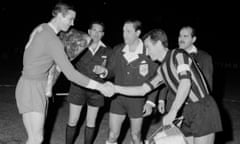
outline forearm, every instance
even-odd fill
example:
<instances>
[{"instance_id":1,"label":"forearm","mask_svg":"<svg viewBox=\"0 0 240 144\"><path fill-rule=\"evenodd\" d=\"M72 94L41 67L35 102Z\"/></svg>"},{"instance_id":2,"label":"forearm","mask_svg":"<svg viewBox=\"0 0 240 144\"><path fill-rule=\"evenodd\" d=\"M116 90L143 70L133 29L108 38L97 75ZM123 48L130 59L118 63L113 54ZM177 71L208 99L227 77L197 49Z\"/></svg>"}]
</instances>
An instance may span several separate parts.
<instances>
[{"instance_id":1,"label":"forearm","mask_svg":"<svg viewBox=\"0 0 240 144\"><path fill-rule=\"evenodd\" d=\"M118 93L130 96L137 96L135 95L140 96L144 96L152 89L146 84L141 85L143 86L123 86L115 85L115 92Z\"/></svg>"},{"instance_id":2,"label":"forearm","mask_svg":"<svg viewBox=\"0 0 240 144\"><path fill-rule=\"evenodd\" d=\"M170 112L176 112L176 114L181 107L185 101L189 93L190 87L191 87L191 83L189 79L184 79L180 82L177 92L176 97L171 107Z\"/></svg>"}]
</instances>

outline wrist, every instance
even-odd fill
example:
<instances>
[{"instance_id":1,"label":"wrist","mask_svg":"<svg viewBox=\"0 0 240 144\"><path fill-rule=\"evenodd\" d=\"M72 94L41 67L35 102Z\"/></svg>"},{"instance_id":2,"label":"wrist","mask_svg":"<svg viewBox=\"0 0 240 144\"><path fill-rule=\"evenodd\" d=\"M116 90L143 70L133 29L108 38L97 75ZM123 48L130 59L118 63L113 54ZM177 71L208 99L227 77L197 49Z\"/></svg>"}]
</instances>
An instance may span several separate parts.
<instances>
[{"instance_id":1,"label":"wrist","mask_svg":"<svg viewBox=\"0 0 240 144\"><path fill-rule=\"evenodd\" d=\"M98 90L99 89L101 84L98 82L94 80L90 79L88 85L86 87L90 89L94 89Z\"/></svg>"},{"instance_id":2,"label":"wrist","mask_svg":"<svg viewBox=\"0 0 240 144\"><path fill-rule=\"evenodd\" d=\"M120 87L118 85L114 85L115 93L121 93L119 92L120 90L119 91Z\"/></svg>"},{"instance_id":3,"label":"wrist","mask_svg":"<svg viewBox=\"0 0 240 144\"><path fill-rule=\"evenodd\" d=\"M148 100L145 102L153 107L156 107L156 104L153 102L149 100Z\"/></svg>"}]
</instances>

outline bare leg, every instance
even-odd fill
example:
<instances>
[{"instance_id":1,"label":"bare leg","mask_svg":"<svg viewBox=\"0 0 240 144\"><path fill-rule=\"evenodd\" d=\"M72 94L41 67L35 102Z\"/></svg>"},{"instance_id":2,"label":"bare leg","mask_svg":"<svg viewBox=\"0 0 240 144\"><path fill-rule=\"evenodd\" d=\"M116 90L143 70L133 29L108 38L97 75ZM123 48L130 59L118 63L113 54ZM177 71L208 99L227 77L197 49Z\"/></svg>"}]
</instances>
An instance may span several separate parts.
<instances>
[{"instance_id":1,"label":"bare leg","mask_svg":"<svg viewBox=\"0 0 240 144\"><path fill-rule=\"evenodd\" d=\"M109 137L107 141L107 143L115 143L113 144L117 143L118 136L119 136L122 124L125 119L126 115L122 115L111 113L109 115L109 129L110 127Z\"/></svg>"},{"instance_id":2,"label":"bare leg","mask_svg":"<svg viewBox=\"0 0 240 144\"><path fill-rule=\"evenodd\" d=\"M78 122L82 108L82 106L73 104L70 103L69 106L69 118L68 123L66 129L66 135L65 140L66 138L66 144L73 144L74 142L75 137L76 133L76 126Z\"/></svg>"},{"instance_id":3,"label":"bare leg","mask_svg":"<svg viewBox=\"0 0 240 144\"><path fill-rule=\"evenodd\" d=\"M215 133L213 133L200 137L194 137L194 144L214 144L215 137Z\"/></svg>"},{"instance_id":4,"label":"bare leg","mask_svg":"<svg viewBox=\"0 0 240 144\"><path fill-rule=\"evenodd\" d=\"M186 137L187 143L188 144L194 144L193 141L193 136L189 137Z\"/></svg>"},{"instance_id":5,"label":"bare leg","mask_svg":"<svg viewBox=\"0 0 240 144\"><path fill-rule=\"evenodd\" d=\"M142 126L143 118L132 118L130 119L131 125L131 135L133 143L134 144L141 144L141 130Z\"/></svg>"},{"instance_id":6,"label":"bare leg","mask_svg":"<svg viewBox=\"0 0 240 144\"><path fill-rule=\"evenodd\" d=\"M94 135L95 131L95 123L98 111L99 111L99 107L89 106L88 104L87 113L87 117L85 129L84 138L84 144L92 144L93 142Z\"/></svg>"},{"instance_id":7,"label":"bare leg","mask_svg":"<svg viewBox=\"0 0 240 144\"><path fill-rule=\"evenodd\" d=\"M98 111L99 111L99 107L89 106L88 107L87 112L87 116L86 125L89 127L95 127L95 123Z\"/></svg>"},{"instance_id":8,"label":"bare leg","mask_svg":"<svg viewBox=\"0 0 240 144\"><path fill-rule=\"evenodd\" d=\"M79 119L82 108L82 106L81 105L77 105L73 104L70 103L69 106L69 114L68 125L71 126L76 126Z\"/></svg>"},{"instance_id":9,"label":"bare leg","mask_svg":"<svg viewBox=\"0 0 240 144\"><path fill-rule=\"evenodd\" d=\"M45 115L44 113L36 112L28 112L23 114L23 122L25 127L27 131L28 136L28 140L27 140L26 144L41 144L41 143L43 140L43 129L45 117Z\"/></svg>"}]
</instances>

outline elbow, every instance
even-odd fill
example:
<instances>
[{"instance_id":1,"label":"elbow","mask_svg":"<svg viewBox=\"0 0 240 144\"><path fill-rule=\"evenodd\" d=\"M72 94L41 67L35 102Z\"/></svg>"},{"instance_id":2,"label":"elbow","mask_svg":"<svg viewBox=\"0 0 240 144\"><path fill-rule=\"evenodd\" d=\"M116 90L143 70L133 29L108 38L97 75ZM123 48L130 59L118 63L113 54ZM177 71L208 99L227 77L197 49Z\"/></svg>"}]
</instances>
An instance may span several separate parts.
<instances>
[{"instance_id":1,"label":"elbow","mask_svg":"<svg viewBox=\"0 0 240 144\"><path fill-rule=\"evenodd\" d=\"M77 83L77 78L74 76L77 74L73 73L76 71L72 71L71 73L69 72L65 72L64 74L67 79L72 82Z\"/></svg>"}]
</instances>

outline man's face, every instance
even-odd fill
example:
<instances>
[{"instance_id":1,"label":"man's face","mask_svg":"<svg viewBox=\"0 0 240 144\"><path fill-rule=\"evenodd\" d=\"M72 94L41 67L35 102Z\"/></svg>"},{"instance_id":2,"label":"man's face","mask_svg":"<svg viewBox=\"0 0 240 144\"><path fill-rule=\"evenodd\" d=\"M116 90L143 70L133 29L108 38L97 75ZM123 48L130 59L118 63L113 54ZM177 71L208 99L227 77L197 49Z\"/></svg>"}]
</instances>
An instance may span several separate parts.
<instances>
[{"instance_id":1,"label":"man's face","mask_svg":"<svg viewBox=\"0 0 240 144\"><path fill-rule=\"evenodd\" d=\"M158 54L157 49L157 48L155 44L153 44L153 43L149 37L148 38L144 40L144 45L146 48L148 52L148 54L154 62L156 60L158 59L157 52Z\"/></svg>"},{"instance_id":2,"label":"man's face","mask_svg":"<svg viewBox=\"0 0 240 144\"><path fill-rule=\"evenodd\" d=\"M148 52L148 54L151 58L154 61L158 61L162 62L165 56L164 47L162 44L162 43L159 39L157 42L153 42L150 38L151 37L146 38L144 41L144 45L146 48Z\"/></svg>"},{"instance_id":3,"label":"man's face","mask_svg":"<svg viewBox=\"0 0 240 144\"><path fill-rule=\"evenodd\" d=\"M126 23L125 25L124 23L123 32L123 36L125 44L131 45L136 39L138 39L139 34L138 33L135 29L132 23Z\"/></svg>"},{"instance_id":4,"label":"man's face","mask_svg":"<svg viewBox=\"0 0 240 144\"><path fill-rule=\"evenodd\" d=\"M185 28L181 29L181 30L179 34L178 40L179 48L187 50L185 49L187 49L192 46L195 41L196 38L191 36L192 32L192 29L188 28Z\"/></svg>"},{"instance_id":5,"label":"man's face","mask_svg":"<svg viewBox=\"0 0 240 144\"><path fill-rule=\"evenodd\" d=\"M62 15L64 14L60 13L61 22L60 29L63 31L67 31L70 27L74 25L74 21L76 16L76 12L72 10L67 10L69 11L65 14L67 15Z\"/></svg>"},{"instance_id":6,"label":"man's face","mask_svg":"<svg viewBox=\"0 0 240 144\"><path fill-rule=\"evenodd\" d=\"M88 32L90 36L94 42L97 42L101 40L104 34L103 29L103 27L99 24L93 24L91 28L91 29L88 30Z\"/></svg>"}]
</instances>

